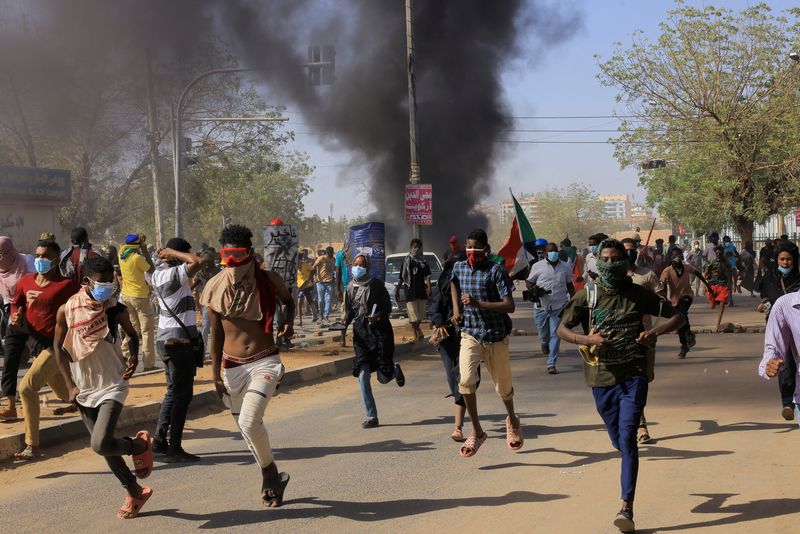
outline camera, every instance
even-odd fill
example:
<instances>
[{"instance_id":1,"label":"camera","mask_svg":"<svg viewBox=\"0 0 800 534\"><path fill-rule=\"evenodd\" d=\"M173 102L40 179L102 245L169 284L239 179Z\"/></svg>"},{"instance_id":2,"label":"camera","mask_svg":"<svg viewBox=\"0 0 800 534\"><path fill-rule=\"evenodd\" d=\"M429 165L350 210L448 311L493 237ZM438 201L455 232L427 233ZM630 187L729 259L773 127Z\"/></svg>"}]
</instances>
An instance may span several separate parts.
<instances>
[{"instance_id":1,"label":"camera","mask_svg":"<svg viewBox=\"0 0 800 534\"><path fill-rule=\"evenodd\" d=\"M534 286L529 290L524 290L522 294L524 300L532 302L535 304L541 304L540 297L551 294L553 292L550 290L544 289L538 286Z\"/></svg>"}]
</instances>

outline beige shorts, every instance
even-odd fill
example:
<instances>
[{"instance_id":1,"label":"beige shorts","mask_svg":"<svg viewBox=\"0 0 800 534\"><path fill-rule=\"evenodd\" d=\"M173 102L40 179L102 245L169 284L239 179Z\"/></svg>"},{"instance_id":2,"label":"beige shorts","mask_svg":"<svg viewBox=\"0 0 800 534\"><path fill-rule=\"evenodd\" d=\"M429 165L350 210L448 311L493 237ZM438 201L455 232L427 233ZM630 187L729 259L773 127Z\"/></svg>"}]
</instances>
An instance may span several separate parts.
<instances>
[{"instance_id":1,"label":"beige shorts","mask_svg":"<svg viewBox=\"0 0 800 534\"><path fill-rule=\"evenodd\" d=\"M482 360L495 386L496 391L503 400L509 400L513 398L513 391L509 353L510 336L499 342L482 344L477 339L470 335L462 332L459 360L460 379L459 386L459 392L463 394L475 394L479 377L477 372Z\"/></svg>"},{"instance_id":2,"label":"beige shorts","mask_svg":"<svg viewBox=\"0 0 800 534\"><path fill-rule=\"evenodd\" d=\"M428 300L415 300L413 301L407 301L407 310L409 321L412 323L417 323L422 322L427 319L427 314L426 312Z\"/></svg>"}]
</instances>

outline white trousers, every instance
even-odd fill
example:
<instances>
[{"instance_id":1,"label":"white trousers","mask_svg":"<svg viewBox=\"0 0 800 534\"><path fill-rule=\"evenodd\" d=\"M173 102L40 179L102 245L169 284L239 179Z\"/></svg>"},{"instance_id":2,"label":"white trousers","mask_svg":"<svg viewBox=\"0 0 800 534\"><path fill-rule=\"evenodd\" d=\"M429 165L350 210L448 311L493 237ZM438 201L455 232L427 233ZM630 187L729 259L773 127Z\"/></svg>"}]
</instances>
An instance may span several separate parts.
<instances>
[{"instance_id":1,"label":"white trousers","mask_svg":"<svg viewBox=\"0 0 800 534\"><path fill-rule=\"evenodd\" d=\"M267 431L263 421L264 414L270 399L274 394L279 381L283 377L284 367L278 354L248 364L224 369L223 381L230 396L230 409L246 443L261 468L269 466L274 460Z\"/></svg>"}]
</instances>

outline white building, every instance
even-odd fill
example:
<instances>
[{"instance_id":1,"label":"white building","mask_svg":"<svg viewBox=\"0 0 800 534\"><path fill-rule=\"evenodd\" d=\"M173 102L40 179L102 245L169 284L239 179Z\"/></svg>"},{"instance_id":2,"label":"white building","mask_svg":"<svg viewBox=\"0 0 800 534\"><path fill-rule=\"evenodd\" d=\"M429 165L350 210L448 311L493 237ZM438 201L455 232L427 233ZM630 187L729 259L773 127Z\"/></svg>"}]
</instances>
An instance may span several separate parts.
<instances>
[{"instance_id":1,"label":"white building","mask_svg":"<svg viewBox=\"0 0 800 534\"><path fill-rule=\"evenodd\" d=\"M631 217L631 204L630 195L601 195L597 198L603 203L605 216L609 219L627 219Z\"/></svg>"}]
</instances>

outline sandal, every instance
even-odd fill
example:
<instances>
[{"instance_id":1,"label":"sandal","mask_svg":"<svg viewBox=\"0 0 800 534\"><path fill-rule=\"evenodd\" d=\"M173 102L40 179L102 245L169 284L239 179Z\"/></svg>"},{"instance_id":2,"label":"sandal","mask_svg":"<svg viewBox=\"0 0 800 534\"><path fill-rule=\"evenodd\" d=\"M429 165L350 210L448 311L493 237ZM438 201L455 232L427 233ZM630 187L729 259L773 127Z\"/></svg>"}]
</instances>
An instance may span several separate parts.
<instances>
[{"instance_id":1,"label":"sandal","mask_svg":"<svg viewBox=\"0 0 800 534\"><path fill-rule=\"evenodd\" d=\"M462 429L461 427L455 427L450 437L455 441L458 442L464 442L465 440Z\"/></svg>"},{"instance_id":2,"label":"sandal","mask_svg":"<svg viewBox=\"0 0 800 534\"><path fill-rule=\"evenodd\" d=\"M644 431L640 434L639 434L637 438L637 442L640 444L646 444L650 442L651 441L651 437L648 432L646 428L644 428ZM642 428L644 427L640 427L640 429Z\"/></svg>"},{"instance_id":3,"label":"sandal","mask_svg":"<svg viewBox=\"0 0 800 534\"><path fill-rule=\"evenodd\" d=\"M78 411L77 405L73 404L65 407L59 407L54 409L53 412L54 415L59 416L64 415L70 413L77 413Z\"/></svg>"},{"instance_id":4,"label":"sandal","mask_svg":"<svg viewBox=\"0 0 800 534\"><path fill-rule=\"evenodd\" d=\"M142 453L133 455L133 462L137 478L142 479L149 477L153 470L153 455L151 438L148 431L144 430L136 433L136 438L144 440L146 443L146 449Z\"/></svg>"},{"instance_id":5,"label":"sandal","mask_svg":"<svg viewBox=\"0 0 800 534\"><path fill-rule=\"evenodd\" d=\"M290 479L290 474L283 472L279 473L280 481L278 486L274 487L263 485L262 488L262 498L266 507L271 508L276 508L282 506L285 489Z\"/></svg>"},{"instance_id":6,"label":"sandal","mask_svg":"<svg viewBox=\"0 0 800 534\"><path fill-rule=\"evenodd\" d=\"M122 507L118 511L116 516L120 519L132 519L137 517L143 506L152 495L154 491L148 487L143 487L139 498L135 498L129 495L127 497Z\"/></svg>"},{"instance_id":7,"label":"sandal","mask_svg":"<svg viewBox=\"0 0 800 534\"><path fill-rule=\"evenodd\" d=\"M506 417L506 438L508 446L513 450L518 450L522 448L524 441L524 439L521 431L521 427L514 428L511 426L511 422L510 417Z\"/></svg>"},{"instance_id":8,"label":"sandal","mask_svg":"<svg viewBox=\"0 0 800 534\"><path fill-rule=\"evenodd\" d=\"M0 411L0 419L3 419L7 421L16 421L18 418L16 408L8 407Z\"/></svg>"},{"instance_id":9,"label":"sandal","mask_svg":"<svg viewBox=\"0 0 800 534\"><path fill-rule=\"evenodd\" d=\"M14 459L18 461L23 461L25 462L34 461L43 457L44 455L41 453L34 452L34 449L30 446L26 446L26 448L19 452L15 453Z\"/></svg>"},{"instance_id":10,"label":"sandal","mask_svg":"<svg viewBox=\"0 0 800 534\"><path fill-rule=\"evenodd\" d=\"M480 436L472 436L468 437L463 445L460 450L460 456L467 458L474 456L478 451L481 446L486 440L488 437L485 432Z\"/></svg>"}]
</instances>

